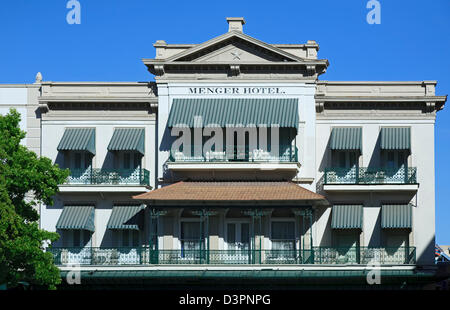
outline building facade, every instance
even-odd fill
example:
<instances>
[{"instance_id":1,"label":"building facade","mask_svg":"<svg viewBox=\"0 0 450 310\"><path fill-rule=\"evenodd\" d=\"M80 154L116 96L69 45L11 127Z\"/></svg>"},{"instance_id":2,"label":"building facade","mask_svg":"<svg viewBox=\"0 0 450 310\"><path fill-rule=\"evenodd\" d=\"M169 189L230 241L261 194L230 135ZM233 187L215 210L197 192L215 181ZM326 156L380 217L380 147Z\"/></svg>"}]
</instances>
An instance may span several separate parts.
<instances>
[{"instance_id":1,"label":"building facade","mask_svg":"<svg viewBox=\"0 0 450 310\"><path fill-rule=\"evenodd\" d=\"M275 284L287 287L321 285L368 285L368 276L375 270L380 273L382 284L397 287L429 282L434 273L435 221L434 128L437 112L443 108L447 97L435 95L436 81L402 82L334 82L319 79L329 65L328 60L318 58L319 45L314 40L301 44L268 44L244 34L244 18L227 18L229 32L200 44L168 44L164 41L155 42L156 58L142 60L155 82L45 82L38 76L35 84L0 89L15 98L0 97L7 104L16 100L26 114L27 145L38 154L48 157L72 173L61 187L53 206L41 205L41 228L60 233L61 238L49 248L64 277L75 268L81 268L83 285L109 286L113 283L132 287L172 285L249 283L253 286Z\"/></svg>"}]
</instances>

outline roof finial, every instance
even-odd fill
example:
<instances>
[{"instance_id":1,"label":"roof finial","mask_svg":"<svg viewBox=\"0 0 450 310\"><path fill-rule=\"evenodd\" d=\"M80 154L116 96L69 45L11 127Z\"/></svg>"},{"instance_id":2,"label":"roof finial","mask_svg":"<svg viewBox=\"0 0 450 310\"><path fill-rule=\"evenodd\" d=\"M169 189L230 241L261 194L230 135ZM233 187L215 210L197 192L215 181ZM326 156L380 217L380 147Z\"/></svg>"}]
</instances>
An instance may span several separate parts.
<instances>
[{"instance_id":1,"label":"roof finial","mask_svg":"<svg viewBox=\"0 0 450 310\"><path fill-rule=\"evenodd\" d=\"M245 19L242 17L227 17L226 19L229 25L229 32L232 31L236 31L243 32L243 26L245 23Z\"/></svg>"},{"instance_id":2,"label":"roof finial","mask_svg":"<svg viewBox=\"0 0 450 310\"><path fill-rule=\"evenodd\" d=\"M41 83L42 81L42 76L41 72L38 72L36 75L35 79L35 83Z\"/></svg>"}]
</instances>

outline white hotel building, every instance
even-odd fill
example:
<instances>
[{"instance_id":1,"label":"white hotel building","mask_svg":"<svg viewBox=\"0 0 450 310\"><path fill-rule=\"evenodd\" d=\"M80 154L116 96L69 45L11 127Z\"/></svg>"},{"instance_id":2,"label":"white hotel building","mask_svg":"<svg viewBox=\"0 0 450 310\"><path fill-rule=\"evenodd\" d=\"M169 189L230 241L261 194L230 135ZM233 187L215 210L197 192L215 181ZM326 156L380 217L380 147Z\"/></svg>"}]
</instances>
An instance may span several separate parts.
<instances>
[{"instance_id":1,"label":"white hotel building","mask_svg":"<svg viewBox=\"0 0 450 310\"><path fill-rule=\"evenodd\" d=\"M52 252L64 278L78 264L83 287L121 287L210 286L221 287L247 285L263 287L268 284L280 287L309 287L317 285L351 287L366 285L372 270L380 271L382 287L417 287L432 281L434 276L435 216L435 169L434 138L436 113L444 107L447 97L435 95L436 81L374 82L335 82L318 79L328 69L328 60L318 58L319 45L313 40L302 44L268 44L243 33L244 18L228 18L229 32L200 44L170 44L160 41L155 42L156 58L142 60L156 82L48 82L39 75L33 85L0 85L0 111L5 114L10 107L16 107L22 115L27 147L72 172L51 206L40 206L40 224L43 229L58 232L62 237L47 250Z\"/></svg>"}]
</instances>

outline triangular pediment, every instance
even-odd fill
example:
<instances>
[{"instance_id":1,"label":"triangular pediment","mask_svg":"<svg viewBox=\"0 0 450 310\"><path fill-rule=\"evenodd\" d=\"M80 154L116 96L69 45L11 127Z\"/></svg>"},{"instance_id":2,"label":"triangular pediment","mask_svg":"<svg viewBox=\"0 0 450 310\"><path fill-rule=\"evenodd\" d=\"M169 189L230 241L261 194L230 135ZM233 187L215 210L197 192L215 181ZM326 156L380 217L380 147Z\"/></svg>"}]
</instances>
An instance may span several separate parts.
<instances>
[{"instance_id":1,"label":"triangular pediment","mask_svg":"<svg viewBox=\"0 0 450 310\"><path fill-rule=\"evenodd\" d=\"M228 63L239 62L273 62L282 61L285 59L277 55L265 53L259 49L254 48L254 46L246 45L242 44L238 42L233 42L223 47L218 49L198 58L191 60L194 62L203 62L220 63L224 62Z\"/></svg>"},{"instance_id":2,"label":"triangular pediment","mask_svg":"<svg viewBox=\"0 0 450 310\"><path fill-rule=\"evenodd\" d=\"M304 59L297 57L269 44L265 43L254 38L239 32L232 31L225 34L198 45L188 49L167 59L166 62L209 62L213 63L248 62L302 62Z\"/></svg>"}]
</instances>

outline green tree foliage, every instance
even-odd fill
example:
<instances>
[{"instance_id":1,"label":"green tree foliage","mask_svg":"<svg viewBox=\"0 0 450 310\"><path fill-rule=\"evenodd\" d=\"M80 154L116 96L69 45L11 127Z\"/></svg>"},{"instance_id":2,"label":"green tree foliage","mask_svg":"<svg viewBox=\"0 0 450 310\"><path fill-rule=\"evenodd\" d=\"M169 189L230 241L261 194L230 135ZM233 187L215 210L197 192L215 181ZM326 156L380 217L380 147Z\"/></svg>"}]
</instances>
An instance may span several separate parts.
<instances>
[{"instance_id":1,"label":"green tree foliage","mask_svg":"<svg viewBox=\"0 0 450 310\"><path fill-rule=\"evenodd\" d=\"M50 159L44 157L40 157L19 143L26 135L19 127L20 115L16 110L11 109L9 114L0 117L0 284L6 284L10 287L14 287L20 282L24 282L53 289L61 282L58 269L53 263L52 253L43 252L43 244L46 240L53 242L59 238L58 234L39 229L38 223L39 217L36 209L41 202L52 206L52 198L58 191L58 184L64 183L70 171L60 169L57 165L53 165Z\"/></svg>"}]
</instances>

